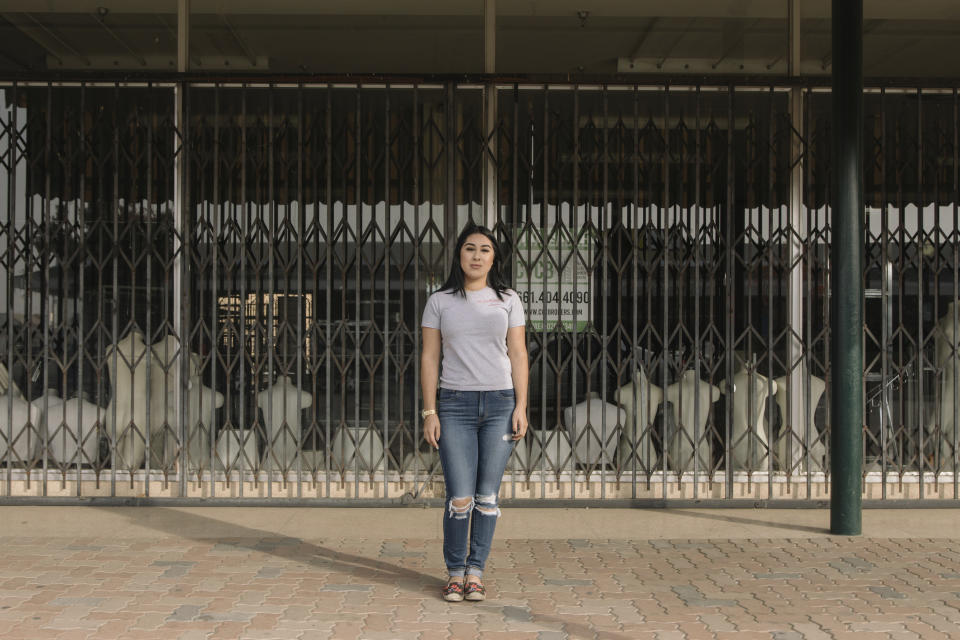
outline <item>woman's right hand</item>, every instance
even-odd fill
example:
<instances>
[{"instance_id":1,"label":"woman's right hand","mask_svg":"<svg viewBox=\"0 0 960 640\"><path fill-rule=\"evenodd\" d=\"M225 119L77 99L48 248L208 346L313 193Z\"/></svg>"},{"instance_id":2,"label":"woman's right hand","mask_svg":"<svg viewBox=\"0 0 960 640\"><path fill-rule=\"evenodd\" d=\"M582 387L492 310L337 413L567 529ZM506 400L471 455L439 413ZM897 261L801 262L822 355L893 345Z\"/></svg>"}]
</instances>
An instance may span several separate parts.
<instances>
[{"instance_id":1,"label":"woman's right hand","mask_svg":"<svg viewBox=\"0 0 960 640\"><path fill-rule=\"evenodd\" d=\"M439 417L435 414L427 416L424 422L423 429L424 438L433 448L438 449L441 429Z\"/></svg>"}]
</instances>

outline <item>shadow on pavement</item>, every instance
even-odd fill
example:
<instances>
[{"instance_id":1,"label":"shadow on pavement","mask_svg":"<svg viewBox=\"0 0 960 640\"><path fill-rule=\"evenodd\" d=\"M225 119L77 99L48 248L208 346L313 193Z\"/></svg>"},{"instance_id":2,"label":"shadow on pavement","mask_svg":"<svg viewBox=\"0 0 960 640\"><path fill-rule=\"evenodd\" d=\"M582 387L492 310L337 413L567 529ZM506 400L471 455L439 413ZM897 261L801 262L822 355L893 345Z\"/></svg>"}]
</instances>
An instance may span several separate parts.
<instances>
[{"instance_id":1,"label":"shadow on pavement","mask_svg":"<svg viewBox=\"0 0 960 640\"><path fill-rule=\"evenodd\" d=\"M399 580L406 582L406 588L414 581L419 588L427 587L439 589L445 583L441 578L371 558L342 552L305 541L301 538L258 529L203 516L195 513L153 506L150 510L163 516L135 520L137 525L150 528L166 534L205 543L226 545L272 555L287 560L304 562L328 569L343 571L355 576L393 585ZM136 512L124 511L127 518L134 519ZM345 522L344 531L347 539L349 528ZM204 535L190 534L203 529ZM223 532L227 535L212 535L214 531Z\"/></svg>"},{"instance_id":2,"label":"shadow on pavement","mask_svg":"<svg viewBox=\"0 0 960 640\"><path fill-rule=\"evenodd\" d=\"M151 507L152 512L162 514L159 518L136 519L136 524L146 526L165 534L208 544L226 545L272 555L285 560L304 562L326 570L340 571L359 579L375 582L439 599L441 587L445 584L445 579L364 556L346 553L308 542L302 539L226 522L194 513L160 507ZM595 638L599 640L630 640L627 635L605 631L599 632L586 625L551 615L529 612L528 621L563 629L570 638ZM229 536L191 535L191 531L229 530ZM494 599L484 603L486 610L497 603ZM133 519L136 510L124 512L126 517ZM349 531L348 524L344 522L344 533ZM470 606L469 602L451 606ZM517 608L505 605L504 610Z\"/></svg>"},{"instance_id":3,"label":"shadow on pavement","mask_svg":"<svg viewBox=\"0 0 960 640\"><path fill-rule=\"evenodd\" d=\"M798 532L802 532L829 535L829 527L818 527L800 524L771 522L766 520L727 515L720 511L709 512L701 511L691 511L679 509L670 510L671 515L684 516L702 519L708 519L745 525L753 527L760 526Z\"/></svg>"}]
</instances>

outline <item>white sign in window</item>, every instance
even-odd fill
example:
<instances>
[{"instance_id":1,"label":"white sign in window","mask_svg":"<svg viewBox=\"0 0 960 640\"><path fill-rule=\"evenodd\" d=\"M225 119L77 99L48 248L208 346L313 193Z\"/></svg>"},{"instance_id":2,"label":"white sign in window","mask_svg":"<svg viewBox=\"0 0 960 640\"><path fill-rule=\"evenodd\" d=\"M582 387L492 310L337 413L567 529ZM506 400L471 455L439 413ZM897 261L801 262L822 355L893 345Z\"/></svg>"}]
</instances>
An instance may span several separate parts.
<instances>
[{"instance_id":1,"label":"white sign in window","mask_svg":"<svg viewBox=\"0 0 960 640\"><path fill-rule=\"evenodd\" d=\"M528 326L537 331L583 331L593 322L593 302L590 269L593 259L594 244L590 234L584 234L575 241L567 231L545 228L535 233L526 231L518 239L514 256L514 266L516 277L516 290L524 304L528 320Z\"/></svg>"}]
</instances>

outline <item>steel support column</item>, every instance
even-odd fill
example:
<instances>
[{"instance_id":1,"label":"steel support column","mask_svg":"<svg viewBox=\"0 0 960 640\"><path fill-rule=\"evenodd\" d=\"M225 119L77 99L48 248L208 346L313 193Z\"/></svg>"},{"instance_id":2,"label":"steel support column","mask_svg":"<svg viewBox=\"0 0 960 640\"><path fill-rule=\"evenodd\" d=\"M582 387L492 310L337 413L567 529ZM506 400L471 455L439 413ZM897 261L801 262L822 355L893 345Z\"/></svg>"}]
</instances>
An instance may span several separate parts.
<instances>
[{"instance_id":1,"label":"steel support column","mask_svg":"<svg viewBox=\"0 0 960 640\"><path fill-rule=\"evenodd\" d=\"M788 415L783 417L790 429L786 458L782 463L792 470L809 468L802 459L809 446L809 435L811 431L806 428L813 423L812 415L807 417L804 388L807 369L802 340L804 309L803 246L805 228L802 196L804 164L804 142L807 136L803 126L803 88L794 86L790 91L789 105L792 131L790 155L791 167L789 193L789 226L791 231L788 235L788 320L791 331L787 339L787 364L789 368ZM788 70L791 77L800 76L801 43L800 22L800 0L788 0ZM797 366L802 359L803 366ZM802 442L806 446L797 446Z\"/></svg>"},{"instance_id":2,"label":"steel support column","mask_svg":"<svg viewBox=\"0 0 960 640\"><path fill-rule=\"evenodd\" d=\"M185 217L188 200L186 196L186 139L187 121L185 115L185 99L186 83L179 81L175 87L174 124L175 131L174 150L174 224L173 253L174 257L173 278L173 316L174 330L180 341L180 348L174 360L174 387L178 392L175 397L175 412L180 445L178 487L181 498L187 494L186 445L189 436L187 432L186 405L183 398L186 387L186 363L185 352L187 345L184 328L189 324L184 317L186 297L183 286L186 263L184 259ZM189 22L190 0L178 0L178 58L177 67L179 74L189 71Z\"/></svg>"},{"instance_id":3,"label":"steel support column","mask_svg":"<svg viewBox=\"0 0 960 640\"><path fill-rule=\"evenodd\" d=\"M862 173L863 135L863 0L832 0L832 35L833 57L832 80L832 134L833 150L831 240L831 375L831 533L841 535L859 535L861 531L861 488L863 401L862 373L863 289L862 279L864 219Z\"/></svg>"}]
</instances>

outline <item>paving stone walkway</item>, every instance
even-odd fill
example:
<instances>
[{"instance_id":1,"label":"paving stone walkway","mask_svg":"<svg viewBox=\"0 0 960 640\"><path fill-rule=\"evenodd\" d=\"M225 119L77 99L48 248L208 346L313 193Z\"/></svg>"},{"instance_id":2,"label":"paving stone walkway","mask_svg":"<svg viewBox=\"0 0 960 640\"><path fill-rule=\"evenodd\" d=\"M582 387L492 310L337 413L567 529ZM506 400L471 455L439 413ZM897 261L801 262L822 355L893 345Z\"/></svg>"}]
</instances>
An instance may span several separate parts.
<instances>
[{"instance_id":1,"label":"paving stone walkway","mask_svg":"<svg viewBox=\"0 0 960 640\"><path fill-rule=\"evenodd\" d=\"M0 508L0 639L17 640L101 638L174 639L434 639L459 638L557 640L568 638L690 640L699 639L774 640L960 638L960 543L954 538L804 537L719 539L511 539L496 541L487 572L488 601L448 603L439 598L443 575L438 539L378 537L343 522L344 535L336 538L259 534L257 529L238 527L234 535L207 539L160 530L154 537L115 538L108 533L72 538L63 529L50 536L4 535ZM190 515L192 528L202 516Z\"/></svg>"}]
</instances>

